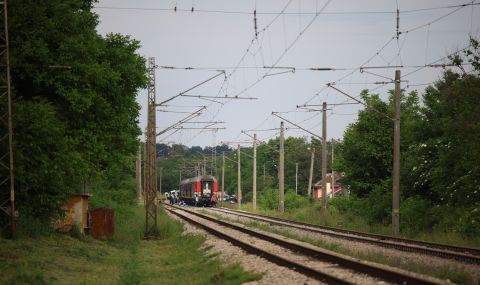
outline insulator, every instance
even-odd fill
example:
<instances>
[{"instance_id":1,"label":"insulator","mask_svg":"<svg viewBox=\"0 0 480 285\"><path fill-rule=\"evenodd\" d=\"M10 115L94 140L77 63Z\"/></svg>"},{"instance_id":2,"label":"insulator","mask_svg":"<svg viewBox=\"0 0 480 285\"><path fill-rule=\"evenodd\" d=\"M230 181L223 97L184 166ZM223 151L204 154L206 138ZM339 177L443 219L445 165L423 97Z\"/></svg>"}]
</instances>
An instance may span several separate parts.
<instances>
[{"instance_id":1,"label":"insulator","mask_svg":"<svg viewBox=\"0 0 480 285\"><path fill-rule=\"evenodd\" d=\"M257 27L257 21L256 14L256 10L254 10L254 26L255 34L256 38L258 34Z\"/></svg>"}]
</instances>

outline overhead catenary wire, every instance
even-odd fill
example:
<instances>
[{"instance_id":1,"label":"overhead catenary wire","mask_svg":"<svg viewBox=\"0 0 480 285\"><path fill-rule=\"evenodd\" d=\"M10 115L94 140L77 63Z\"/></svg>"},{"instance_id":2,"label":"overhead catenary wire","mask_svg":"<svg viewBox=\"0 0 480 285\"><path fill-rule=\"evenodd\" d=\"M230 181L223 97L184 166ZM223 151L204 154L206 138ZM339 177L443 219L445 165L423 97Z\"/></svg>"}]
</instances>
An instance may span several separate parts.
<instances>
[{"instance_id":1,"label":"overhead catenary wire","mask_svg":"<svg viewBox=\"0 0 480 285\"><path fill-rule=\"evenodd\" d=\"M277 114L279 113L275 112L272 112L272 115L276 116L281 119L284 120L290 124L291 124L301 129L319 139L321 139L321 137L319 135L315 134L308 130L289 120Z\"/></svg>"},{"instance_id":2,"label":"overhead catenary wire","mask_svg":"<svg viewBox=\"0 0 480 285\"><path fill-rule=\"evenodd\" d=\"M188 90L183 91L178 94L173 96L168 99L156 104L156 106L160 106L190 91L212 80L223 74L224 76L225 72L224 69L217 74L197 84L192 87L187 89Z\"/></svg>"},{"instance_id":3,"label":"overhead catenary wire","mask_svg":"<svg viewBox=\"0 0 480 285\"><path fill-rule=\"evenodd\" d=\"M473 1L459 5L454 5L454 10L449 12L426 23L403 31L399 31L399 35L405 36L409 33L416 31L423 27L432 25L432 24L437 22L451 15L465 7L472 5L479 5L480 3L473 3L477 1ZM385 48L396 38L397 34L394 34L385 44L357 69L359 70L372 61L375 57L380 55ZM336 80L330 83L332 86L350 76L357 71L353 70ZM309 103L321 93L326 90L329 86L327 85L317 92L304 103L305 104ZM402 76L402 78L426 67L429 65L425 65L417 68L419 69L415 71ZM380 88L384 86L382 83L381 85L374 89L375 90ZM394 67L397 68L401 68L404 66ZM434 64L440 60L433 62Z\"/></svg>"},{"instance_id":4,"label":"overhead catenary wire","mask_svg":"<svg viewBox=\"0 0 480 285\"><path fill-rule=\"evenodd\" d=\"M395 120L394 119L384 113L380 111L359 100L343 91L333 86L327 84L327 86L328 86L333 89L344 95L358 103L364 106L369 109L373 110L378 113L386 117L391 120Z\"/></svg>"},{"instance_id":5,"label":"overhead catenary wire","mask_svg":"<svg viewBox=\"0 0 480 285\"><path fill-rule=\"evenodd\" d=\"M182 9L175 6L174 8L138 7L103 6L94 6L93 9L120 10L146 11L169 12L187 12L192 13L192 9ZM452 9L460 7L475 6L480 4L480 3L471 3L441 6L404 10L400 10L401 13L414 13L448 9ZM333 11L323 13L329 15L379 15L383 14L388 15L395 14L395 11L377 11L373 10L371 11ZM202 13L234 15L245 15L252 16L252 11L242 11L214 9L194 9L194 13ZM318 12L284 12L285 15L314 15ZM279 12L267 11L261 12L257 10L256 15L275 15Z\"/></svg>"},{"instance_id":6,"label":"overhead catenary wire","mask_svg":"<svg viewBox=\"0 0 480 285\"><path fill-rule=\"evenodd\" d=\"M280 61L286 54L295 44L305 32L322 13L330 3L333 0L328 0L322 7L308 23L303 29L301 32L299 32L292 42L287 46L283 52L276 60L272 65L272 68L268 69L266 73L259 79L258 79L238 93L236 93L237 96L242 94L246 92L250 89L255 86L269 75L271 71Z\"/></svg>"},{"instance_id":7,"label":"overhead catenary wire","mask_svg":"<svg viewBox=\"0 0 480 285\"><path fill-rule=\"evenodd\" d=\"M379 88L383 87L384 84L382 84L386 82L375 82L375 84L379 85L383 85L381 86L379 86ZM388 56L384 56L388 59L390 59L390 57ZM265 33L262 35L264 36L267 34ZM405 44L405 38L404 36L404 41L403 41ZM215 112L211 112L212 115ZM391 67L385 67L388 68L393 68ZM251 15L251 12L248 13ZM254 67L252 68L256 68L258 67ZM198 10L194 11L197 12L197 11ZM473 0L472 3L473 4ZM473 5L471 6L473 7ZM458 7L460 7L459 5ZM402 12L403 14L403 11Z\"/></svg>"}]
</instances>

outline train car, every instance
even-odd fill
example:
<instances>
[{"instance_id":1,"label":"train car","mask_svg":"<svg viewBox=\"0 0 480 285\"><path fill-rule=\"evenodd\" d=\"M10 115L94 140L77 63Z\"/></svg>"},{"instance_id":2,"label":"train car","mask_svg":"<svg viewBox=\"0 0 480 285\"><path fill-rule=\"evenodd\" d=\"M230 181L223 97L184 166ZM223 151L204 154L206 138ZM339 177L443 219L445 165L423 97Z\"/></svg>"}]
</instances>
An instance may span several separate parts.
<instances>
[{"instance_id":1,"label":"train car","mask_svg":"<svg viewBox=\"0 0 480 285\"><path fill-rule=\"evenodd\" d=\"M205 175L201 176L198 176L186 179L181 181L180 188L179 199L189 205L204 206L211 206L210 200L213 195L218 195L218 184L217 180L214 176L210 175ZM198 197L198 202L196 201L196 197Z\"/></svg>"}]
</instances>

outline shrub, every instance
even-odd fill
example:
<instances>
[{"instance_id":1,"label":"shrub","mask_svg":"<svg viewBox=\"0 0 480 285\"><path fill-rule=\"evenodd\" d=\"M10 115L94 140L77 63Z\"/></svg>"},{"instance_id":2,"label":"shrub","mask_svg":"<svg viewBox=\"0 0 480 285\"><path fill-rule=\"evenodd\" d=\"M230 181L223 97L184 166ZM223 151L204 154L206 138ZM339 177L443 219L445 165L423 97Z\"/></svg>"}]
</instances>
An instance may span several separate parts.
<instances>
[{"instance_id":1,"label":"shrub","mask_svg":"<svg viewBox=\"0 0 480 285\"><path fill-rule=\"evenodd\" d=\"M278 208L278 189L268 189L261 192L258 196L258 203L262 209L273 210ZM296 209L307 206L309 203L309 199L303 196L297 194L290 190L285 191L285 210L289 210Z\"/></svg>"},{"instance_id":2,"label":"shrub","mask_svg":"<svg viewBox=\"0 0 480 285\"><path fill-rule=\"evenodd\" d=\"M253 199L253 194L252 192L248 192L244 194L242 193L243 194L242 199L242 203L244 203L251 202ZM257 194L258 196L258 191Z\"/></svg>"},{"instance_id":3,"label":"shrub","mask_svg":"<svg viewBox=\"0 0 480 285\"><path fill-rule=\"evenodd\" d=\"M309 199L303 196L299 195L292 191L287 190L285 194L285 209L288 210L296 209L307 206L309 203Z\"/></svg>"},{"instance_id":4,"label":"shrub","mask_svg":"<svg viewBox=\"0 0 480 285\"><path fill-rule=\"evenodd\" d=\"M267 189L258 194L258 203L262 209L270 210L277 209L278 205L278 189Z\"/></svg>"},{"instance_id":5,"label":"shrub","mask_svg":"<svg viewBox=\"0 0 480 285\"><path fill-rule=\"evenodd\" d=\"M348 197L342 196L340 197L335 197L331 199L328 200L328 206L330 210L330 211L334 212L347 213L354 212L355 210L355 204L358 200L353 197Z\"/></svg>"},{"instance_id":6,"label":"shrub","mask_svg":"<svg viewBox=\"0 0 480 285\"><path fill-rule=\"evenodd\" d=\"M369 224L376 224L380 223L384 225L387 225L391 223L391 192L381 185L377 185L373 190L366 198L360 200L357 206L358 208L359 214L365 218Z\"/></svg>"},{"instance_id":7,"label":"shrub","mask_svg":"<svg viewBox=\"0 0 480 285\"><path fill-rule=\"evenodd\" d=\"M400 224L402 232L411 233L425 231L425 230L430 231L435 223L438 222L438 216L432 214L430 210L432 206L429 202L424 200L419 197L411 197L401 202L400 207Z\"/></svg>"}]
</instances>

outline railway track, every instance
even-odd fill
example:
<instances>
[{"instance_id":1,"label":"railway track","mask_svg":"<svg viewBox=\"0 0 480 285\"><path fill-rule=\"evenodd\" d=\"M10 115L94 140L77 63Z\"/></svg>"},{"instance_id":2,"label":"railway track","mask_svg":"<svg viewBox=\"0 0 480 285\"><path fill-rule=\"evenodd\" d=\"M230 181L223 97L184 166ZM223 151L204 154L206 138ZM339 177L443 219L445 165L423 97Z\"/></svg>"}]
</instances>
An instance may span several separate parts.
<instances>
[{"instance_id":1,"label":"railway track","mask_svg":"<svg viewBox=\"0 0 480 285\"><path fill-rule=\"evenodd\" d=\"M357 284L356 278L372 278L360 283L367 284L376 283L381 281L396 284L447 284L446 282L433 278L360 260L335 253L310 245L293 240L252 229L217 219L211 216L199 213L195 211L164 204L166 210L182 219L199 227L214 235L230 242L253 254L259 255L268 260L279 265L284 266L320 281L330 284ZM280 250L272 250L270 246L265 246L265 242L281 248ZM251 238L257 239L253 242Z\"/></svg>"},{"instance_id":2,"label":"railway track","mask_svg":"<svg viewBox=\"0 0 480 285\"><path fill-rule=\"evenodd\" d=\"M454 246L408 239L399 238L341 229L299 222L278 218L255 214L248 212L223 208L211 208L211 210L247 218L267 223L273 225L288 227L323 234L337 238L389 248L407 252L419 253L427 255L457 260L468 263L476 264L480 264L480 249Z\"/></svg>"}]
</instances>

